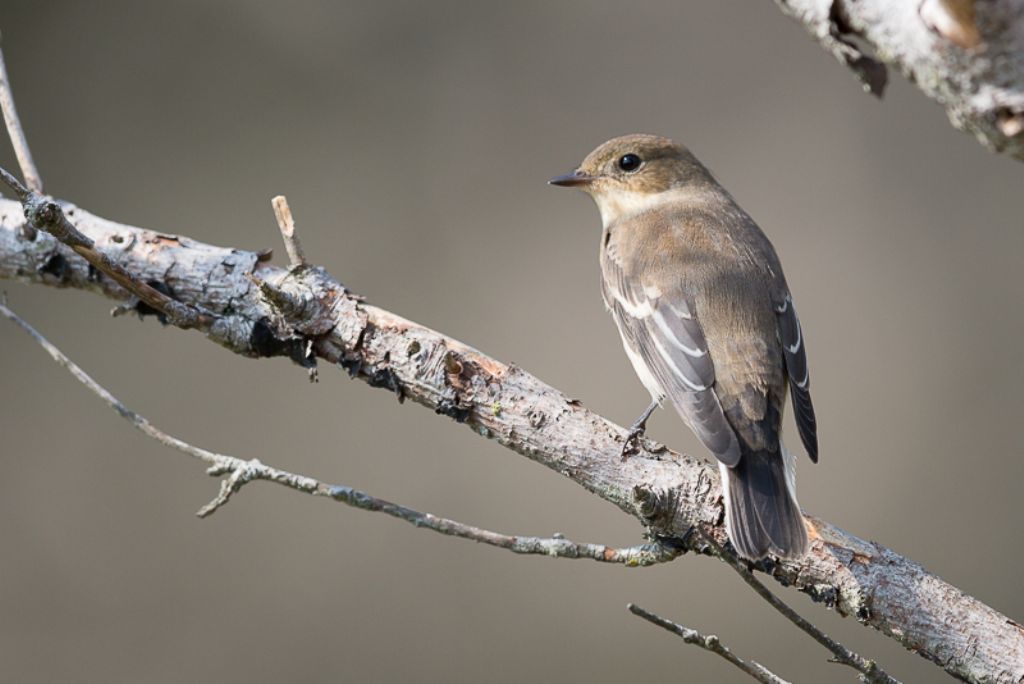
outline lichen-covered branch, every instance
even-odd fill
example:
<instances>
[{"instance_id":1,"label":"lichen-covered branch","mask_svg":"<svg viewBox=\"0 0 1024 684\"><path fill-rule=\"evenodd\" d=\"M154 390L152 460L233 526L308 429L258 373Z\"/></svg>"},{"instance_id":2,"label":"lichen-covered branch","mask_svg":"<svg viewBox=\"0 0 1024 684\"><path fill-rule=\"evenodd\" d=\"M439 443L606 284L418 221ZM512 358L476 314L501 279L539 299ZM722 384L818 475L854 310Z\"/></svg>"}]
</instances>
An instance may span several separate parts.
<instances>
[{"instance_id":1,"label":"lichen-covered branch","mask_svg":"<svg viewBox=\"0 0 1024 684\"><path fill-rule=\"evenodd\" d=\"M929 97L943 106L954 126L971 134L990 149L1024 161L1024 0L775 0L783 11L798 21L842 63L849 67L868 90L880 96L887 78L883 63L896 67Z\"/></svg>"},{"instance_id":2,"label":"lichen-covered branch","mask_svg":"<svg viewBox=\"0 0 1024 684\"><path fill-rule=\"evenodd\" d=\"M498 361L462 343L365 302L320 268L302 265L286 269L270 264L263 253L211 246L189 238L113 223L66 203L61 205L70 220L107 256L172 298L209 314L213 321L201 333L235 352L250 357L286 356L307 367L317 360L340 368L357 378L442 414L565 476L637 518L659 539L701 550L690 531L696 524L709 531L720 545L726 542L717 470L697 460L668 450L642 452L622 462L619 458L626 432L523 370ZM840 612L879 630L965 681L1020 683L1024 678L1024 627L924 570L920 565L880 545L859 539L824 521L809 517L813 535L810 553L798 561L766 562L759 568ZM23 212L20 203L0 199L0 278L93 291L130 304L141 314L153 312L131 299L124 288L44 232L33 241L22 237Z\"/></svg>"}]
</instances>

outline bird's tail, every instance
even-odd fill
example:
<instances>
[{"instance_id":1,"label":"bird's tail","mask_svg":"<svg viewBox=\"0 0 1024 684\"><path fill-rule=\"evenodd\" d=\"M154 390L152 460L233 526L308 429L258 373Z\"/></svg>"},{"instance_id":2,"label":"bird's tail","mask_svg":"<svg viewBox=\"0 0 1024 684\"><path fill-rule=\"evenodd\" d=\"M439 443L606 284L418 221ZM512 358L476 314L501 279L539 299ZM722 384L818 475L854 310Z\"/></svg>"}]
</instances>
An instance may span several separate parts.
<instances>
[{"instance_id":1,"label":"bird's tail","mask_svg":"<svg viewBox=\"0 0 1024 684\"><path fill-rule=\"evenodd\" d=\"M741 556L753 560L760 559L770 552L782 558L794 558L802 556L806 551L808 543L807 531L795 494L794 462L792 457L780 443L780 452L745 452L736 467L730 468L720 463L725 499L727 532L734 546Z\"/></svg>"}]
</instances>

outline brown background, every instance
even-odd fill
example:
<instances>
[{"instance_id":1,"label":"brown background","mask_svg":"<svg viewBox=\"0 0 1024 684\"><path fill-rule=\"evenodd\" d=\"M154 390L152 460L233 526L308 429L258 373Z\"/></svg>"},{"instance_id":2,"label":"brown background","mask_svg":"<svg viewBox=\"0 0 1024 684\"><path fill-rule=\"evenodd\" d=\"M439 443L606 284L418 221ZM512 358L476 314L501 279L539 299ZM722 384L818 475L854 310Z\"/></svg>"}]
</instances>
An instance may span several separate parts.
<instances>
[{"instance_id":1,"label":"brown background","mask_svg":"<svg viewBox=\"0 0 1024 684\"><path fill-rule=\"evenodd\" d=\"M800 462L801 502L810 511L899 550L1014 618L1024 617L1019 581L1022 387L1022 166L984 151L898 76L881 104L770 3L715 0L646 2L83 3L5 1L0 26L21 113L49 191L107 217L221 244L282 250L268 199L287 193L311 257L374 302L522 366L623 424L647 403L600 302L597 286L598 214L586 197L544 186L604 139L630 131L658 132L687 142L759 221L781 253L809 342L822 448L821 465ZM0 325L2 472L0 483L0 680L21 682L484 681L505 682L748 681L726 665L627 614L628 600L723 637L737 650L800 682L853 681L714 560L687 557L669 566L641 570L507 554L266 485L255 485L207 522L191 515L217 491L200 467L133 432L9 324ZM318 386L285 361L255 362L235 357L192 334L105 315L112 304L91 295L4 283L13 306L130 405L170 431L203 446L269 462L497 530L617 544L638 542L638 524L566 480L443 419L326 369ZM906 681L941 681L942 673L878 635L786 593L808 616ZM653 420L652 436L694 453L701 448L669 411Z\"/></svg>"}]
</instances>

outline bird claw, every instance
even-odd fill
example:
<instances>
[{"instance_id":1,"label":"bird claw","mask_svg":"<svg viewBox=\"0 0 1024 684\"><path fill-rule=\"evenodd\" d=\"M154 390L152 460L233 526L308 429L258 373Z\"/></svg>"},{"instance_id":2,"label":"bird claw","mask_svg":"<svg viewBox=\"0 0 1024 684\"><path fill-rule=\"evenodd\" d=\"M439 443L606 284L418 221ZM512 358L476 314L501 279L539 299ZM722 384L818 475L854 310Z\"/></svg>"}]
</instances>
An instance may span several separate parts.
<instances>
[{"instance_id":1,"label":"bird claw","mask_svg":"<svg viewBox=\"0 0 1024 684\"><path fill-rule=\"evenodd\" d=\"M620 455L620 460L625 461L630 455L639 453L644 450L646 445L644 443L647 422L654 410L660 406L660 402L653 402L633 424L630 428L625 439ZM649 451L664 451L666 447L662 446L660 449L646 449Z\"/></svg>"},{"instance_id":2,"label":"bird claw","mask_svg":"<svg viewBox=\"0 0 1024 684\"><path fill-rule=\"evenodd\" d=\"M620 455L620 460L625 461L631 455L638 454L645 450L646 432L646 424L636 424L631 427L625 439Z\"/></svg>"}]
</instances>

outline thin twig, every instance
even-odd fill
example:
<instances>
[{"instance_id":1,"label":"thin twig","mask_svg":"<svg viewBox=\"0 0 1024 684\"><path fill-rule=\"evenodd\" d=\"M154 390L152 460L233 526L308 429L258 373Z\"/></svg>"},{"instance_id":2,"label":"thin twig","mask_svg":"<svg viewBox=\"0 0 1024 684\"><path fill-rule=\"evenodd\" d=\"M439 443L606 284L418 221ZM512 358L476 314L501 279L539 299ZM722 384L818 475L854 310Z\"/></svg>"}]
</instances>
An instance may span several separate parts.
<instances>
[{"instance_id":1,"label":"thin twig","mask_svg":"<svg viewBox=\"0 0 1024 684\"><path fill-rule=\"evenodd\" d=\"M763 684L789 684L789 682L776 675L765 667L753 660L745 661L737 656L714 635L707 635L661 617L634 604L630 603L627 608L634 614L656 625L681 637L685 643L697 646L703 649L720 656L736 667Z\"/></svg>"},{"instance_id":2,"label":"thin twig","mask_svg":"<svg viewBox=\"0 0 1024 684\"><path fill-rule=\"evenodd\" d=\"M166 317L167 322L184 329L197 329L208 332L214 321L214 316L197 308L175 300L146 283L140 280L97 248L93 240L79 231L68 219L58 202L23 185L7 170L0 168L0 178L18 197L24 208L27 223L51 235L81 256L98 270L112 279L140 300Z\"/></svg>"},{"instance_id":3,"label":"thin twig","mask_svg":"<svg viewBox=\"0 0 1024 684\"><path fill-rule=\"evenodd\" d=\"M421 528L506 549L515 553L543 555L562 558L580 558L629 566L647 566L670 561L679 556L679 551L655 542L624 548L615 548L597 544L575 543L560 537L547 538L506 535L416 510L375 497L365 492L345 486L328 484L309 477L268 466L255 459L246 460L196 447L155 427L144 417L130 409L92 378L30 325L0 301L0 313L28 333L51 357L137 429L158 442L196 458L209 466L207 474L223 478L218 495L196 513L204 518L228 503L232 495L250 482L258 480L273 482L307 494L329 498L363 510L385 513Z\"/></svg>"},{"instance_id":4,"label":"thin twig","mask_svg":"<svg viewBox=\"0 0 1024 684\"><path fill-rule=\"evenodd\" d=\"M831 652L835 662L851 667L859 672L861 681L871 684L901 684L900 681L890 676L872 660L866 659L833 639L800 615L787 604L770 591L737 557L717 543L709 534L698 528L699 534L709 546L713 554L732 567L751 588L781 614Z\"/></svg>"},{"instance_id":5,"label":"thin twig","mask_svg":"<svg viewBox=\"0 0 1024 684\"><path fill-rule=\"evenodd\" d=\"M272 204L288 255L291 266L296 267L303 266L307 263L304 251L296 230L295 222L285 195L277 195L272 200Z\"/></svg>"},{"instance_id":6,"label":"thin twig","mask_svg":"<svg viewBox=\"0 0 1024 684\"><path fill-rule=\"evenodd\" d=\"M272 198L272 205L275 215L289 259L290 267L294 269L305 267L308 263L299 237L291 210L286 197L282 194ZM308 368L308 377L311 383L319 382L318 370L313 352L313 342L310 338L306 344L305 359L312 361ZM282 293L274 291L267 282L252 278L266 295L269 301L280 301Z\"/></svg>"},{"instance_id":7,"label":"thin twig","mask_svg":"<svg viewBox=\"0 0 1024 684\"><path fill-rule=\"evenodd\" d=\"M33 191L39 193L43 193L43 184L35 164L16 110L11 87L2 51L0 48L0 104L6 128L10 138L23 176L28 187Z\"/></svg>"}]
</instances>

